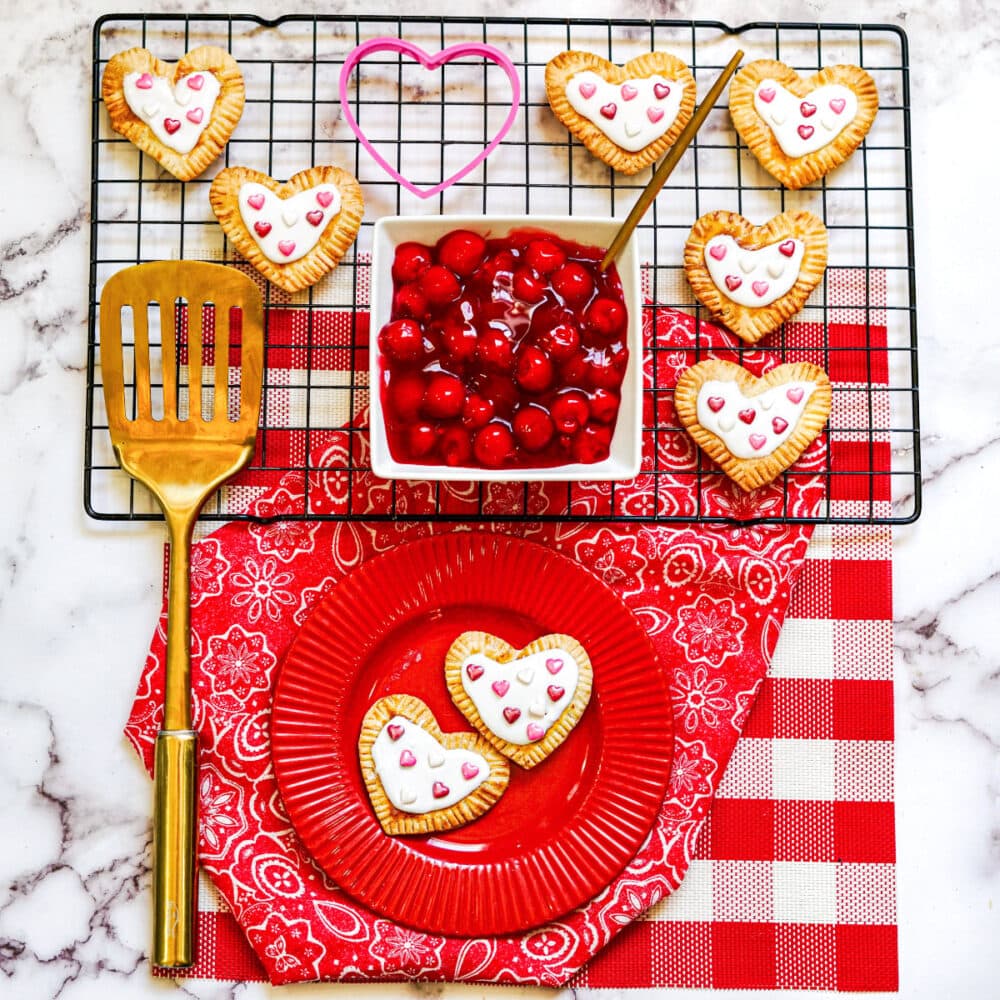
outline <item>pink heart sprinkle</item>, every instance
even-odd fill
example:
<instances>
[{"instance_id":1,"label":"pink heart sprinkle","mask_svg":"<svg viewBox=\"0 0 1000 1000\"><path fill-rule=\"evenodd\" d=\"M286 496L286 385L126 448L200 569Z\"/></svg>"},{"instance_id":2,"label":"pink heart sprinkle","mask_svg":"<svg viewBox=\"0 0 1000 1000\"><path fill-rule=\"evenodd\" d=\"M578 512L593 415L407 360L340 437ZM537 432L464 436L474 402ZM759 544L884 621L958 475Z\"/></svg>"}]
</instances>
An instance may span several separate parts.
<instances>
[{"instance_id":1,"label":"pink heart sprinkle","mask_svg":"<svg viewBox=\"0 0 1000 1000\"><path fill-rule=\"evenodd\" d=\"M163 122L163 126L166 132L171 135L177 132L181 128L181 123L179 120L170 118L165 118Z\"/></svg>"},{"instance_id":2,"label":"pink heart sprinkle","mask_svg":"<svg viewBox=\"0 0 1000 1000\"><path fill-rule=\"evenodd\" d=\"M846 105L846 100L842 98L834 98L830 100L829 105L832 111L836 114L842 113Z\"/></svg>"},{"instance_id":3,"label":"pink heart sprinkle","mask_svg":"<svg viewBox=\"0 0 1000 1000\"><path fill-rule=\"evenodd\" d=\"M761 87L757 93L759 98L766 103L772 102L777 93L774 87Z\"/></svg>"},{"instance_id":4,"label":"pink heart sprinkle","mask_svg":"<svg viewBox=\"0 0 1000 1000\"><path fill-rule=\"evenodd\" d=\"M153 86L153 80L151 74L147 73L140 74L135 83L136 88L141 89L151 89Z\"/></svg>"},{"instance_id":5,"label":"pink heart sprinkle","mask_svg":"<svg viewBox=\"0 0 1000 1000\"><path fill-rule=\"evenodd\" d=\"M707 403L712 412L719 412L725 406L725 400L723 397L713 396L707 399Z\"/></svg>"},{"instance_id":6,"label":"pink heart sprinkle","mask_svg":"<svg viewBox=\"0 0 1000 1000\"><path fill-rule=\"evenodd\" d=\"M411 750L403 750L400 755L399 760L400 767L411 767L415 765L418 760Z\"/></svg>"},{"instance_id":7,"label":"pink heart sprinkle","mask_svg":"<svg viewBox=\"0 0 1000 1000\"><path fill-rule=\"evenodd\" d=\"M325 190L317 191L316 199L319 205L324 208L329 207L333 199L333 193Z\"/></svg>"},{"instance_id":8,"label":"pink heart sprinkle","mask_svg":"<svg viewBox=\"0 0 1000 1000\"><path fill-rule=\"evenodd\" d=\"M468 762L462 763L461 770L462 776L467 780L471 780L479 774L480 768L477 766Z\"/></svg>"},{"instance_id":9,"label":"pink heart sprinkle","mask_svg":"<svg viewBox=\"0 0 1000 1000\"><path fill-rule=\"evenodd\" d=\"M202 122L204 115L204 109L199 107L190 110L185 114L188 120L195 124L199 124Z\"/></svg>"},{"instance_id":10,"label":"pink heart sprinkle","mask_svg":"<svg viewBox=\"0 0 1000 1000\"><path fill-rule=\"evenodd\" d=\"M324 213L319 210L312 210L306 214L306 219L311 225L315 227L320 225L324 217Z\"/></svg>"},{"instance_id":11,"label":"pink heart sprinkle","mask_svg":"<svg viewBox=\"0 0 1000 1000\"><path fill-rule=\"evenodd\" d=\"M559 673L564 665L562 660L558 658L548 658L546 661L546 669L551 675L555 675Z\"/></svg>"},{"instance_id":12,"label":"pink heart sprinkle","mask_svg":"<svg viewBox=\"0 0 1000 1000\"><path fill-rule=\"evenodd\" d=\"M646 115L650 122L654 124L659 122L664 116L664 112L662 108L650 107L646 111Z\"/></svg>"},{"instance_id":13,"label":"pink heart sprinkle","mask_svg":"<svg viewBox=\"0 0 1000 1000\"><path fill-rule=\"evenodd\" d=\"M265 195L261 193L257 193L249 196L247 200L250 207L256 210L260 210L265 205Z\"/></svg>"},{"instance_id":14,"label":"pink heart sprinkle","mask_svg":"<svg viewBox=\"0 0 1000 1000\"><path fill-rule=\"evenodd\" d=\"M727 252L727 247L723 244L716 244L709 248L710 255L716 260L723 260Z\"/></svg>"},{"instance_id":15,"label":"pink heart sprinkle","mask_svg":"<svg viewBox=\"0 0 1000 1000\"><path fill-rule=\"evenodd\" d=\"M620 89L620 92L623 99L627 101L634 99L638 94L638 89L630 84L623 84Z\"/></svg>"},{"instance_id":16,"label":"pink heart sprinkle","mask_svg":"<svg viewBox=\"0 0 1000 1000\"><path fill-rule=\"evenodd\" d=\"M617 105L612 102L601 107L600 110L601 115L607 119L612 120L615 118L617 111Z\"/></svg>"},{"instance_id":17,"label":"pink heart sprinkle","mask_svg":"<svg viewBox=\"0 0 1000 1000\"><path fill-rule=\"evenodd\" d=\"M661 83L654 83L654 91L655 97L659 100L666 98L670 93L670 88L668 85Z\"/></svg>"},{"instance_id":18,"label":"pink heart sprinkle","mask_svg":"<svg viewBox=\"0 0 1000 1000\"><path fill-rule=\"evenodd\" d=\"M584 99L589 99L593 96L597 89L595 83L584 82L579 84L579 92Z\"/></svg>"},{"instance_id":19,"label":"pink heart sprinkle","mask_svg":"<svg viewBox=\"0 0 1000 1000\"><path fill-rule=\"evenodd\" d=\"M504 708L502 713L506 721L510 724L514 724L521 715L521 710L515 707L507 706L509 707Z\"/></svg>"},{"instance_id":20,"label":"pink heart sprinkle","mask_svg":"<svg viewBox=\"0 0 1000 1000\"><path fill-rule=\"evenodd\" d=\"M755 294L759 297L763 297L767 292L769 288L769 283L765 281L756 281L752 283L752 288Z\"/></svg>"},{"instance_id":21,"label":"pink heart sprinkle","mask_svg":"<svg viewBox=\"0 0 1000 1000\"><path fill-rule=\"evenodd\" d=\"M291 255L294 251L296 246L295 241L285 240L283 241L279 241L278 246L279 251L286 257Z\"/></svg>"},{"instance_id":22,"label":"pink heart sprinkle","mask_svg":"<svg viewBox=\"0 0 1000 1000\"><path fill-rule=\"evenodd\" d=\"M778 248L780 253L787 257L791 257L795 251L795 241L790 239L781 243Z\"/></svg>"},{"instance_id":23,"label":"pink heart sprinkle","mask_svg":"<svg viewBox=\"0 0 1000 1000\"><path fill-rule=\"evenodd\" d=\"M765 445L767 440L765 435L753 433L749 437L749 442L755 450L760 450Z\"/></svg>"},{"instance_id":24,"label":"pink heart sprinkle","mask_svg":"<svg viewBox=\"0 0 1000 1000\"><path fill-rule=\"evenodd\" d=\"M509 689L509 682L505 680L496 680L491 685L492 690L496 693L498 697L504 697Z\"/></svg>"},{"instance_id":25,"label":"pink heart sprinkle","mask_svg":"<svg viewBox=\"0 0 1000 1000\"><path fill-rule=\"evenodd\" d=\"M202 89L204 82L204 78L202 74L197 74L188 78L187 84L189 88L196 91L200 91Z\"/></svg>"},{"instance_id":26,"label":"pink heart sprinkle","mask_svg":"<svg viewBox=\"0 0 1000 1000\"><path fill-rule=\"evenodd\" d=\"M807 140L814 134L814 127L807 125L800 125L797 129L798 133L803 140Z\"/></svg>"},{"instance_id":27,"label":"pink heart sprinkle","mask_svg":"<svg viewBox=\"0 0 1000 1000\"><path fill-rule=\"evenodd\" d=\"M775 433L781 435L788 426L788 422L784 419L780 417L775 417L772 421L772 427Z\"/></svg>"},{"instance_id":28,"label":"pink heart sprinkle","mask_svg":"<svg viewBox=\"0 0 1000 1000\"><path fill-rule=\"evenodd\" d=\"M484 667L480 665L469 663L466 668L466 672L470 680L474 681L481 677L485 671Z\"/></svg>"},{"instance_id":29,"label":"pink heart sprinkle","mask_svg":"<svg viewBox=\"0 0 1000 1000\"><path fill-rule=\"evenodd\" d=\"M439 799L448 796L450 793L450 789L443 783L439 781L435 781L432 787L432 793L434 798Z\"/></svg>"},{"instance_id":30,"label":"pink heart sprinkle","mask_svg":"<svg viewBox=\"0 0 1000 1000\"><path fill-rule=\"evenodd\" d=\"M272 226L269 222L259 221L254 224L254 229L258 236L262 238L267 236L271 232Z\"/></svg>"},{"instance_id":31,"label":"pink heart sprinkle","mask_svg":"<svg viewBox=\"0 0 1000 1000\"><path fill-rule=\"evenodd\" d=\"M727 275L725 278L725 283L729 291L734 291L742 285L742 279L735 275Z\"/></svg>"},{"instance_id":32,"label":"pink heart sprinkle","mask_svg":"<svg viewBox=\"0 0 1000 1000\"><path fill-rule=\"evenodd\" d=\"M540 740L545 734L545 730L539 725L535 723L530 723L527 727L526 733L528 740L534 742Z\"/></svg>"},{"instance_id":33,"label":"pink heart sprinkle","mask_svg":"<svg viewBox=\"0 0 1000 1000\"><path fill-rule=\"evenodd\" d=\"M554 685L547 686L547 693L551 701L556 702L564 695L565 689L562 687Z\"/></svg>"},{"instance_id":34,"label":"pink heart sprinkle","mask_svg":"<svg viewBox=\"0 0 1000 1000\"><path fill-rule=\"evenodd\" d=\"M387 727L388 734L393 741L397 741L403 734L405 730L403 726L399 724L393 723Z\"/></svg>"},{"instance_id":35,"label":"pink heart sprinkle","mask_svg":"<svg viewBox=\"0 0 1000 1000\"><path fill-rule=\"evenodd\" d=\"M800 111L803 117L810 117L815 114L817 109L815 105L805 101L800 103Z\"/></svg>"},{"instance_id":36,"label":"pink heart sprinkle","mask_svg":"<svg viewBox=\"0 0 1000 1000\"><path fill-rule=\"evenodd\" d=\"M739 417L741 421L749 425L755 420L756 414L756 410L752 408L748 408L739 412Z\"/></svg>"},{"instance_id":37,"label":"pink heart sprinkle","mask_svg":"<svg viewBox=\"0 0 1000 1000\"><path fill-rule=\"evenodd\" d=\"M803 399L804 391L801 387L793 387L788 389L786 394L788 399L797 405Z\"/></svg>"}]
</instances>

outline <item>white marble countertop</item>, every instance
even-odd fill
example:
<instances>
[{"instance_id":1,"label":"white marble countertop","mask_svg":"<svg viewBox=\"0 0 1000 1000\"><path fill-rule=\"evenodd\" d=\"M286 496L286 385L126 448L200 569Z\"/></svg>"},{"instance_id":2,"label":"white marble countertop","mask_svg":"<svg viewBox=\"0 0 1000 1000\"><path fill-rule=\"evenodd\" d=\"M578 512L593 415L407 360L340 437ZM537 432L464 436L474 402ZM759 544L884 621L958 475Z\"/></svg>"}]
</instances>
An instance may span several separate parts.
<instances>
[{"instance_id":1,"label":"white marble countertop","mask_svg":"<svg viewBox=\"0 0 1000 1000\"><path fill-rule=\"evenodd\" d=\"M0 445L8 463L0 499L0 630L5 651L0 689L0 997L133 998L183 992L201 997L280 995L264 986L156 982L149 976L149 785L120 733L160 601L161 526L101 524L87 519L81 504L87 309L91 40L92 21L109 8L92 0L47 0L15 5L4 6L0 228ZM910 38L925 510L917 525L895 529L898 906L902 997L1000 997L1000 618L1000 520L993 514L991 488L1000 485L999 341L986 296L998 283L992 205L996 198L996 102L989 96L1000 68L1000 0L932 5L885 0L758 3L618 0L616 16L711 17L734 24L754 19L851 20L899 24ZM531 14L537 7L526 0L468 3L438 1L435 13ZM365 996L500 996L487 988L375 986ZM583 0L554 0L546 14L607 16L611 5ZM370 12L369 3L299 3L296 11ZM356 987L289 987L286 996L361 995ZM170 1L119 6L163 10L186 9ZM249 0L232 8L273 14L273 7ZM397 0L382 0L382 11L407 11Z\"/></svg>"}]
</instances>

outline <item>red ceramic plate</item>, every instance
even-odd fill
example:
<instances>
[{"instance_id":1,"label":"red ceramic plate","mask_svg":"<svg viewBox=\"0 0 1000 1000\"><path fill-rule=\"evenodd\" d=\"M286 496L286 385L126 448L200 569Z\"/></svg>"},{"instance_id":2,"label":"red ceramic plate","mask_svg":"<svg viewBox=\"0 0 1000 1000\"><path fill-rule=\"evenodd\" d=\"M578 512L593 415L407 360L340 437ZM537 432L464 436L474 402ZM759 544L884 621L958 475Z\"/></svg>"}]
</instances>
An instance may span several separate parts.
<instances>
[{"instance_id":1,"label":"red ceramic plate","mask_svg":"<svg viewBox=\"0 0 1000 1000\"><path fill-rule=\"evenodd\" d=\"M620 872L644 841L664 797L672 755L672 714L667 684L648 638L634 616L610 590L577 564L534 543L487 533L450 533L408 544L369 561L342 581L312 613L291 646L276 685L272 722L272 751L278 784L292 823L315 860L343 890L374 912L430 933L477 936L510 933L540 925L591 899ZM587 649L595 669L592 698L579 724L546 761L527 772L512 763L509 788L491 810L471 824L444 834L392 837L382 833L360 774L357 745L362 719L372 702L391 694L414 694L429 705L444 732L473 729L452 703L444 681L444 656L453 639L469 628L493 632L519 648L543 633L562 632L575 636Z\"/></svg>"}]
</instances>

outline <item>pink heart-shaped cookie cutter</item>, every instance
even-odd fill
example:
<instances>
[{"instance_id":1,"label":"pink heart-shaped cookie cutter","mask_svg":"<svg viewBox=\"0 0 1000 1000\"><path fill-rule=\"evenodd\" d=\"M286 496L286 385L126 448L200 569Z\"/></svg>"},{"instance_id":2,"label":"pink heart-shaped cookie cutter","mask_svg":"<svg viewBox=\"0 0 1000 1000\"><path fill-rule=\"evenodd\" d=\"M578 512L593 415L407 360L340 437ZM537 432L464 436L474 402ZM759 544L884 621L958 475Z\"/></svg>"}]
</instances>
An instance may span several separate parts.
<instances>
[{"instance_id":1,"label":"pink heart-shaped cookie cutter","mask_svg":"<svg viewBox=\"0 0 1000 1000\"><path fill-rule=\"evenodd\" d=\"M344 117L361 144L378 164L403 187L422 198L429 198L466 176L485 160L503 139L513 124L519 108L521 88L520 79L512 62L504 53L492 46L482 43L461 43L444 49L434 55L430 55L417 46L398 38L384 37L369 40L356 47L346 58L339 78L339 96ZM421 188L404 177L376 150L359 125L351 110L348 94L348 85L351 73L361 60L372 52L394 52L409 56L428 70L436 69L448 62L466 56L481 56L501 67L510 80L512 92L510 109L502 125L484 149L458 171L431 188Z\"/></svg>"}]
</instances>

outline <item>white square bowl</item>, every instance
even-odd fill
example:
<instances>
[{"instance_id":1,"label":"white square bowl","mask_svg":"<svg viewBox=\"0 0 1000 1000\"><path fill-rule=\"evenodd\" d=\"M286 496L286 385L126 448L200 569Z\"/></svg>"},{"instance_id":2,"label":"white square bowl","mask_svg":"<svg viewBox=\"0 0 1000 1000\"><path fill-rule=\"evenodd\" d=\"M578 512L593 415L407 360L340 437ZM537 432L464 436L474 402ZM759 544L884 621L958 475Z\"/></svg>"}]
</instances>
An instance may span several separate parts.
<instances>
[{"instance_id":1,"label":"white square bowl","mask_svg":"<svg viewBox=\"0 0 1000 1000\"><path fill-rule=\"evenodd\" d=\"M371 269L370 343L370 408L372 469L380 478L413 480L534 481L622 480L634 477L640 469L642 441L642 307L639 264L634 239L629 241L616 261L628 315L627 342L629 357L621 389L621 402L608 459L594 463L570 463L553 467L502 469L397 462L390 453L381 403L382 358L378 346L378 332L390 320L393 292L391 268L397 246L410 241L431 246L448 233L458 229L469 230L490 238L501 238L518 229L542 230L574 243L607 248L620 228L621 221L603 217L523 216L438 216L416 217L383 217L375 223Z\"/></svg>"}]
</instances>

